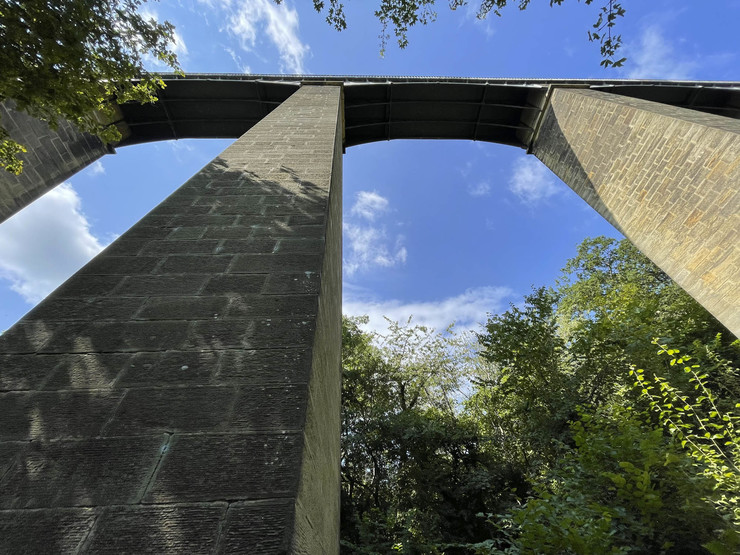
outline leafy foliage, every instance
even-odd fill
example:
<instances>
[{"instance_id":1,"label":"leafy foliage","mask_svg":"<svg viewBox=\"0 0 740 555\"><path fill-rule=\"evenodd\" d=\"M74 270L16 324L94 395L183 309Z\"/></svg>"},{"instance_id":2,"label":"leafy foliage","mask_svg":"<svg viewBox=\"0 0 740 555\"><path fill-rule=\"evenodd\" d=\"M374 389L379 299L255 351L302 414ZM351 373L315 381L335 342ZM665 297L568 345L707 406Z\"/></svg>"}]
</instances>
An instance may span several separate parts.
<instances>
[{"instance_id":1,"label":"leafy foliage","mask_svg":"<svg viewBox=\"0 0 740 555\"><path fill-rule=\"evenodd\" d=\"M584 241L553 289L539 288L505 313L491 316L477 337L478 353L460 337L436 334L417 326L391 324L388 337L362 333L359 320L346 320L344 328L343 505L342 546L349 553L448 553L452 554L529 553L733 553L740 549L740 442L737 437L740 373L737 366L740 343L628 242L599 238ZM667 340L685 345L685 353L665 345Z\"/></svg>"},{"instance_id":2,"label":"leafy foliage","mask_svg":"<svg viewBox=\"0 0 740 555\"><path fill-rule=\"evenodd\" d=\"M16 108L56 126L61 118L73 122L80 130L97 134L104 142L113 142L121 138L115 123L116 115L113 99L120 103L130 101L151 102L156 100L156 90L164 85L161 79L144 71L145 56L151 56L169 67L179 71L177 60L171 48L174 29L170 23L147 20L138 12L145 0L0 0L0 42L4 45L0 52L0 102L12 99ZM15 174L22 172L22 162L18 156L26 148L9 137L6 129L0 125L0 166Z\"/></svg>"},{"instance_id":3,"label":"leafy foliage","mask_svg":"<svg viewBox=\"0 0 740 555\"><path fill-rule=\"evenodd\" d=\"M381 40L381 54L385 51L390 35L389 28L391 29L399 47L404 49L408 44L408 33L411 27L420 24L425 25L432 22L437 18L434 10L435 0L381 0L375 15L382 25ZM616 58L617 54L622 45L622 37L612 33L619 19L625 15L625 11L620 2L613 0L603 0L595 22L588 32L588 40L599 43L602 58L601 65L605 67L621 67L627 58ZM315 10L321 14L326 8L326 22L339 31L346 29L347 23L343 0L329 0L328 4L323 0L313 0ZM510 0L481 0L476 14L479 19L484 19L491 14L502 16L502 10L510 4ZM468 4L468 0L449 0L450 9L455 10ZM529 5L531 0L517 0L516 4L519 10L525 10ZM550 6L561 5L564 0L550 0ZM595 0L584 0L584 5L591 5ZM283 0L274 0L279 4Z\"/></svg>"}]
</instances>

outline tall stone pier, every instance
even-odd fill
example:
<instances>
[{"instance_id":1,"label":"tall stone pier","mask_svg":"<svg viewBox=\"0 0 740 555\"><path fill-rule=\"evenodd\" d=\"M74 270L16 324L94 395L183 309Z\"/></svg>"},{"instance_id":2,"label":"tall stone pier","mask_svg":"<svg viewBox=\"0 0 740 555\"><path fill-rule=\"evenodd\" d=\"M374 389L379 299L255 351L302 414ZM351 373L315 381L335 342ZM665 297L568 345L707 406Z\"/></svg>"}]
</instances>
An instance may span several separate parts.
<instances>
[{"instance_id":1,"label":"tall stone pier","mask_svg":"<svg viewBox=\"0 0 740 555\"><path fill-rule=\"evenodd\" d=\"M594 90L555 88L531 151L579 195L628 238L648 257L735 334L740 334L740 120Z\"/></svg>"},{"instance_id":2,"label":"tall stone pier","mask_svg":"<svg viewBox=\"0 0 740 555\"><path fill-rule=\"evenodd\" d=\"M301 88L82 269L0 339L0 553L338 553L341 301L341 86L307 86Z\"/></svg>"},{"instance_id":3,"label":"tall stone pier","mask_svg":"<svg viewBox=\"0 0 740 555\"><path fill-rule=\"evenodd\" d=\"M0 337L0 553L266 553L335 554L339 551L341 336L341 192L343 147L374 141L407 138L479 139L527 148L733 332L740 333L740 83L652 84L401 78L350 78L207 75L171 79L156 106L120 106L126 145L171 138L225 136L240 138ZM32 145L23 179L0 178L1 221L106 150L66 126L55 136L43 125L12 116L15 136Z\"/></svg>"}]
</instances>

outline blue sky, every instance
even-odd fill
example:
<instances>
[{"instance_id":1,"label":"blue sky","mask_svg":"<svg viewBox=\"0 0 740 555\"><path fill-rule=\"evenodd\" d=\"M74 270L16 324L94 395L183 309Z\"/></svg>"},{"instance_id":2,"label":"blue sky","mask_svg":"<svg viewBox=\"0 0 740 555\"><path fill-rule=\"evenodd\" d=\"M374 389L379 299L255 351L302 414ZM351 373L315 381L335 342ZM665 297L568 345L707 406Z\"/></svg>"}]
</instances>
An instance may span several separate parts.
<instances>
[{"instance_id":1,"label":"blue sky","mask_svg":"<svg viewBox=\"0 0 740 555\"><path fill-rule=\"evenodd\" d=\"M535 159L516 148L485 143L434 141L392 141L349 148L344 161L344 312L350 314L370 314L376 327L382 327L382 314L443 328L453 320L468 329L523 297L533 285L551 285L579 242L592 235L620 235ZM176 24L176 49L184 72L224 72L536 78L627 78L709 80L738 80L738 49L736 23L740 18L740 0L689 1L622 0L628 14L619 24L628 60L623 69L602 70L597 46L588 42L585 34L595 19L599 0L590 7L572 0L552 9L542 0L521 13L514 5L501 16L476 21L472 7L449 11L446 0L439 1L437 22L409 32L410 46L401 51L391 41L383 58L379 56L380 25L373 16L374 0L347 0L348 29L340 33L330 28L307 0L284 0L280 7L270 0L169 0L145 5L145 12ZM190 140L126 147L100 160L0 226L0 330L7 329L41 299L220 152L230 141Z\"/></svg>"}]
</instances>

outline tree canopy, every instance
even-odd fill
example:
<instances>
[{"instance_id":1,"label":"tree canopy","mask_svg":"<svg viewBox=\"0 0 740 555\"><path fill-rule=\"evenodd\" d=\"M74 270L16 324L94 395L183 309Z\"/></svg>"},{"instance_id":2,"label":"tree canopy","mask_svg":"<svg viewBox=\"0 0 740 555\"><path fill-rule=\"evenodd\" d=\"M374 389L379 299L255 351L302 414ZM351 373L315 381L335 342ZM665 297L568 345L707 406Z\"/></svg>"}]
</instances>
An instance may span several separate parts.
<instances>
[{"instance_id":1,"label":"tree canopy","mask_svg":"<svg viewBox=\"0 0 740 555\"><path fill-rule=\"evenodd\" d=\"M107 142L117 141L121 135L111 122L115 113L112 101L121 102L131 101L150 102L156 99L156 89L164 85L161 80L144 69L145 60L150 57L177 71L179 67L172 46L174 27L168 22L161 23L143 17L138 9L148 0L0 0L0 68L0 103L12 99L16 109L48 122L53 128L61 118L72 122L81 130L95 134ZM22 170L22 162L18 156L26 148L10 138L6 129L0 121L0 167L17 174Z\"/></svg>"},{"instance_id":2,"label":"tree canopy","mask_svg":"<svg viewBox=\"0 0 740 555\"><path fill-rule=\"evenodd\" d=\"M384 52L392 32L400 48L405 48L408 44L408 33L411 28L419 24L424 25L431 23L436 19L435 0L380 0L375 14L382 26L381 39L381 53ZM619 19L625 15L625 10L619 0L602 0L597 3L598 9L592 28L586 32L588 39L599 44L602 58L601 65L605 67L621 67L627 58L616 58L622 44L621 34L612 33ZM339 31L347 29L347 20L343 0L312 0L317 12L325 14L327 23ZM515 4L519 10L526 10L532 0L480 0L475 13L479 19L484 19L490 15L501 16L505 7ZM469 0L449 0L450 9L455 10L469 4ZM550 6L561 5L565 0L549 0ZM595 0L584 0L584 5L592 5ZM283 0L274 0L279 4Z\"/></svg>"},{"instance_id":3,"label":"tree canopy","mask_svg":"<svg viewBox=\"0 0 740 555\"><path fill-rule=\"evenodd\" d=\"M464 554L735 553L740 546L740 416L740 342L628 242L600 237L583 241L553 288L536 288L523 303L491 317L476 336L440 334L419 326L392 324L384 337L362 331L363 319L345 319L343 327L342 550L348 553Z\"/></svg>"}]
</instances>

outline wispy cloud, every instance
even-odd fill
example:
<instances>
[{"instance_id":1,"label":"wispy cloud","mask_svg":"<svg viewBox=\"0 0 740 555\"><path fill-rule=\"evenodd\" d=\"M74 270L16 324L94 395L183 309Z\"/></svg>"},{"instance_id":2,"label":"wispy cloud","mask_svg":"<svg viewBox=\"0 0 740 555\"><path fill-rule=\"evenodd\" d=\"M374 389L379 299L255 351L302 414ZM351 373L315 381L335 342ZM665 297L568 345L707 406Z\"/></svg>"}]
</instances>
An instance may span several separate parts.
<instances>
[{"instance_id":1,"label":"wispy cloud","mask_svg":"<svg viewBox=\"0 0 740 555\"><path fill-rule=\"evenodd\" d=\"M404 322L413 315L413 323L428 326L442 332L451 323L456 322L456 329L462 331L477 330L479 325L487 320L487 314L499 312L507 307L507 302L515 296L509 287L482 287L468 289L461 294L433 301L410 302L393 299L376 299L365 290L346 284L344 292L343 313L350 316L368 315L370 319L366 329L383 333L386 329L385 317L395 321Z\"/></svg>"},{"instance_id":2,"label":"wispy cloud","mask_svg":"<svg viewBox=\"0 0 740 555\"><path fill-rule=\"evenodd\" d=\"M89 167L86 174L93 177L105 174L105 169L101 161L98 160Z\"/></svg>"},{"instance_id":3,"label":"wispy cloud","mask_svg":"<svg viewBox=\"0 0 740 555\"><path fill-rule=\"evenodd\" d=\"M385 226L375 223L381 215L390 211L390 204L388 199L373 191L360 191L356 196L356 201L348 213L358 219L354 221L350 217L343 225L345 242L343 266L345 274L351 275L361 270L365 270L375 267L389 268L405 263L407 258L407 250L404 244L404 236L399 234L394 237L389 236Z\"/></svg>"},{"instance_id":4,"label":"wispy cloud","mask_svg":"<svg viewBox=\"0 0 740 555\"><path fill-rule=\"evenodd\" d=\"M343 267L346 274L351 275L360 270L365 270L375 267L381 267L388 268L405 263L407 259L407 250L404 244L404 236L398 235L394 241L388 238L386 231L382 228L345 223L343 227L345 240L344 262Z\"/></svg>"},{"instance_id":5,"label":"wispy cloud","mask_svg":"<svg viewBox=\"0 0 740 555\"><path fill-rule=\"evenodd\" d=\"M19 294L31 305L41 300L105 247L90 231L90 225L81 210L81 200L70 184L61 184L4 222L0 227L0 277L10 281L10 288Z\"/></svg>"},{"instance_id":6,"label":"wispy cloud","mask_svg":"<svg viewBox=\"0 0 740 555\"><path fill-rule=\"evenodd\" d=\"M523 156L516 159L513 166L513 171L509 183L509 190L515 194L523 203L533 206L545 201L560 191L555 179L546 166L534 157Z\"/></svg>"},{"instance_id":7,"label":"wispy cloud","mask_svg":"<svg viewBox=\"0 0 740 555\"><path fill-rule=\"evenodd\" d=\"M305 73L304 61L310 50L309 46L303 43L299 37L299 13L285 1L278 5L273 0L198 0L212 8L221 8L226 14L226 28L239 42L241 49L247 52L255 53L260 49L264 36L278 50L281 70L293 73Z\"/></svg>"},{"instance_id":8,"label":"wispy cloud","mask_svg":"<svg viewBox=\"0 0 740 555\"><path fill-rule=\"evenodd\" d=\"M634 79L672 79L676 80L691 79L699 65L699 61L694 58L687 56L680 50L676 48L672 42L663 35L661 28L657 25L651 25L643 29L637 44L629 44L625 46L625 55L628 59L630 69L626 77Z\"/></svg>"},{"instance_id":9,"label":"wispy cloud","mask_svg":"<svg viewBox=\"0 0 740 555\"><path fill-rule=\"evenodd\" d=\"M356 197L356 201L351 210L352 214L362 217L372 222L379 214L388 210L389 202L386 198L375 192L365 191L360 191Z\"/></svg>"},{"instance_id":10,"label":"wispy cloud","mask_svg":"<svg viewBox=\"0 0 740 555\"><path fill-rule=\"evenodd\" d=\"M480 182L476 184L468 185L467 190L469 194L474 197L478 197L487 196L490 194L491 188L490 184L486 182Z\"/></svg>"}]
</instances>

